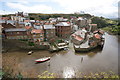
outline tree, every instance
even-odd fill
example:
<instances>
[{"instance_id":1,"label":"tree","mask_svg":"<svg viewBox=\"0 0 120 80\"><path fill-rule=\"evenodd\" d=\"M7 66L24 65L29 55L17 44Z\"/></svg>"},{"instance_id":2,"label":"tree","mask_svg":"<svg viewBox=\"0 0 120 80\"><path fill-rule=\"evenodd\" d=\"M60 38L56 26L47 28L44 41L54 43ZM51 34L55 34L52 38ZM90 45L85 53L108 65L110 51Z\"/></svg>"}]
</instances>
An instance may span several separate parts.
<instances>
[{"instance_id":1,"label":"tree","mask_svg":"<svg viewBox=\"0 0 120 80\"><path fill-rule=\"evenodd\" d=\"M98 25L98 28L106 27L108 25L106 21L105 20L98 17L94 17L93 19L92 17L92 21L93 23Z\"/></svg>"},{"instance_id":2,"label":"tree","mask_svg":"<svg viewBox=\"0 0 120 80\"><path fill-rule=\"evenodd\" d=\"M34 20L35 18L34 17L30 17L30 20Z\"/></svg>"}]
</instances>

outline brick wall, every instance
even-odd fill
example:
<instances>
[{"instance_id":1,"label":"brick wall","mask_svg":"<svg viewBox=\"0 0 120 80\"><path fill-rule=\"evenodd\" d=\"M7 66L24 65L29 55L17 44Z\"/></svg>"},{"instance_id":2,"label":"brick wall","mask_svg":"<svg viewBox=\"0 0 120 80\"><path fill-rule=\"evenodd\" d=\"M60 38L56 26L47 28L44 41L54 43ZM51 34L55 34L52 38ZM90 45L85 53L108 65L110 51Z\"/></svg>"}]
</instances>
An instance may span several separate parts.
<instances>
[{"instance_id":1,"label":"brick wall","mask_svg":"<svg viewBox=\"0 0 120 80\"><path fill-rule=\"evenodd\" d=\"M71 27L69 26L56 26L56 36L63 38L68 38L70 36L71 32Z\"/></svg>"},{"instance_id":2,"label":"brick wall","mask_svg":"<svg viewBox=\"0 0 120 80\"><path fill-rule=\"evenodd\" d=\"M19 31L15 32L6 32L7 39L28 39L27 33L28 32L24 31L17 32Z\"/></svg>"}]
</instances>

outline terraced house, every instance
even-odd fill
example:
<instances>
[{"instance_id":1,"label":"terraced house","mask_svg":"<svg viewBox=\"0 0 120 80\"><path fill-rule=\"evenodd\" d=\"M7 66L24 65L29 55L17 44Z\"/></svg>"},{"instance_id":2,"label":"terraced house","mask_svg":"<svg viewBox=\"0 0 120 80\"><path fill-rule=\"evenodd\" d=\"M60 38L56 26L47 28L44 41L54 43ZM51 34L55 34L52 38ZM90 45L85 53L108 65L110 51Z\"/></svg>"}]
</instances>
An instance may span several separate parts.
<instances>
[{"instance_id":1,"label":"terraced house","mask_svg":"<svg viewBox=\"0 0 120 80\"><path fill-rule=\"evenodd\" d=\"M33 29L31 32L32 39L35 44L39 44L39 43L44 41L44 31L39 29Z\"/></svg>"},{"instance_id":2,"label":"terraced house","mask_svg":"<svg viewBox=\"0 0 120 80\"><path fill-rule=\"evenodd\" d=\"M54 26L51 24L45 24L44 26L45 38L44 37L45 41L49 41L48 40L55 37L55 26Z\"/></svg>"},{"instance_id":3,"label":"terraced house","mask_svg":"<svg viewBox=\"0 0 120 80\"><path fill-rule=\"evenodd\" d=\"M8 29L5 29L5 32L7 39L28 39L28 34L27 29L23 28L12 28Z\"/></svg>"},{"instance_id":4,"label":"terraced house","mask_svg":"<svg viewBox=\"0 0 120 80\"><path fill-rule=\"evenodd\" d=\"M69 23L65 22L60 22L55 25L56 35L57 36L60 38L66 39L70 37L71 31L71 25Z\"/></svg>"}]
</instances>

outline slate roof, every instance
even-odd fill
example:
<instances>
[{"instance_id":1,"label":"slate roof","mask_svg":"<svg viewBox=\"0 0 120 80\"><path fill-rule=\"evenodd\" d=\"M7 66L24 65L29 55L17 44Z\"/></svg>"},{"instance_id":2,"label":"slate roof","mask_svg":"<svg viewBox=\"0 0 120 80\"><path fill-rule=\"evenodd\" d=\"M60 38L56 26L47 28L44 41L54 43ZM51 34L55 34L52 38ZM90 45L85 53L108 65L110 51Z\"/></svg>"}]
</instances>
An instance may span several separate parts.
<instances>
[{"instance_id":1,"label":"slate roof","mask_svg":"<svg viewBox=\"0 0 120 80\"><path fill-rule=\"evenodd\" d=\"M34 29L30 32L33 33L43 33L45 31L42 30Z\"/></svg>"},{"instance_id":2,"label":"slate roof","mask_svg":"<svg viewBox=\"0 0 120 80\"><path fill-rule=\"evenodd\" d=\"M22 31L26 31L28 29L22 28L12 28L8 29L5 29L5 32L13 32Z\"/></svg>"},{"instance_id":3,"label":"slate roof","mask_svg":"<svg viewBox=\"0 0 120 80\"><path fill-rule=\"evenodd\" d=\"M52 25L44 25L44 29L54 29L56 28Z\"/></svg>"},{"instance_id":4,"label":"slate roof","mask_svg":"<svg viewBox=\"0 0 120 80\"><path fill-rule=\"evenodd\" d=\"M59 22L59 23L54 26L69 26L71 25L66 22Z\"/></svg>"},{"instance_id":5,"label":"slate roof","mask_svg":"<svg viewBox=\"0 0 120 80\"><path fill-rule=\"evenodd\" d=\"M42 25L34 25L34 28L39 29L43 29Z\"/></svg>"}]
</instances>

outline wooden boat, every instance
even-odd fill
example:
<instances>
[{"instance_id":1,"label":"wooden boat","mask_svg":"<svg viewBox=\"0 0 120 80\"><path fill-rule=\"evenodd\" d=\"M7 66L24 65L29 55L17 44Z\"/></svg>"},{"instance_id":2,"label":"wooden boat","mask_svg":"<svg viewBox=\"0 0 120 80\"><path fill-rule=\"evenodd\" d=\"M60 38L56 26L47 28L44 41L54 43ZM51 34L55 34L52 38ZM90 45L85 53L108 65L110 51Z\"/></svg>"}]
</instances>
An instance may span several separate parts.
<instances>
[{"instance_id":1,"label":"wooden boat","mask_svg":"<svg viewBox=\"0 0 120 80\"><path fill-rule=\"evenodd\" d=\"M50 60L50 57L45 57L43 58L41 58L34 61L36 62L44 62Z\"/></svg>"}]
</instances>

